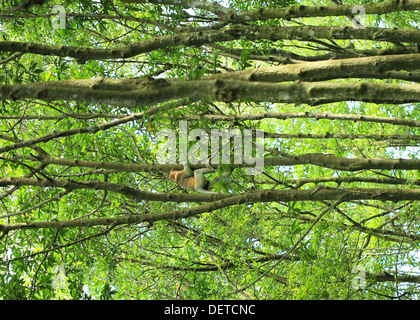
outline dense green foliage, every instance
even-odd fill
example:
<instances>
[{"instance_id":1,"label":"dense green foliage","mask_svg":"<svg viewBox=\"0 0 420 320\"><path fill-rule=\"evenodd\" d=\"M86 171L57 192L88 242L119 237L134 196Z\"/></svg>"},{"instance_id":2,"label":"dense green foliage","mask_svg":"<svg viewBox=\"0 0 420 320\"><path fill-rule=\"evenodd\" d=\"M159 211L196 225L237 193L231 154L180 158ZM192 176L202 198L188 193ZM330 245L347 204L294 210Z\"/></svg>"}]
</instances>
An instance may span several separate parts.
<instances>
[{"instance_id":1,"label":"dense green foliage","mask_svg":"<svg viewBox=\"0 0 420 320\"><path fill-rule=\"evenodd\" d=\"M20 0L2 2L0 21L0 299L417 299L420 281L418 244L420 240L419 183L420 99L410 98L420 92L419 1L416 10L390 10L358 17L366 29L354 29L349 18L339 12L340 6L328 1L257 0L217 2L237 12L260 12L261 16L250 21L236 21L213 7L214 1L197 1L192 9L185 6L190 1L164 1L161 5L140 1L47 1L43 4L19 8ZM156 155L162 144L155 135L161 129L179 130L179 120L186 120L190 129L257 129L265 131L265 163L263 175L246 175L243 167L234 164L231 184L219 187L220 195L202 195L198 198L168 181L166 168L157 164ZM299 16L266 18L270 8L295 7L331 6L336 14ZM139 77L146 89L135 103L120 103L129 82L108 83L104 80L128 80ZM145 44L157 39L169 39L166 46L154 44L137 54L121 56L113 49ZM55 28L53 5L62 5L66 13L65 29ZM245 86L260 76L262 97L250 96ZM277 74L282 66L295 66L298 74L284 68L284 80L263 80L270 73ZM83 49L104 49L110 56L97 58L84 53ZM268 85L284 85L289 94L276 97ZM269 67L267 73L240 78L240 72L263 70ZM29 92L21 86L32 82L46 86ZM136 118L117 125L102 125L135 114ZM304 26L315 26L306 40L299 35ZM186 81L199 89L183 97ZM369 1L343 0L344 5L373 4ZM350 58L354 69L332 63ZM342 37L326 31L345 26ZM392 40L392 32L401 32L401 44ZM395 84L388 97L377 93ZM390 30L382 40L376 27ZM246 33L249 27L261 28L260 34ZM136 222L121 222L125 216L135 216ZM265 36L277 27L291 27ZM413 42L403 40L409 29ZM319 88L298 87L314 82ZM148 193L127 196L139 189ZM326 63L313 72L314 63ZM180 194L179 202L167 195ZM199 96L202 87L211 93ZM212 85L224 87L213 93ZM114 91L115 101L105 95ZM38 50L29 43L45 46ZM67 47L78 47L74 54ZM188 211L197 206L198 214ZM359 88L359 83L373 85ZM275 193L258 193L270 189Z\"/></svg>"}]
</instances>

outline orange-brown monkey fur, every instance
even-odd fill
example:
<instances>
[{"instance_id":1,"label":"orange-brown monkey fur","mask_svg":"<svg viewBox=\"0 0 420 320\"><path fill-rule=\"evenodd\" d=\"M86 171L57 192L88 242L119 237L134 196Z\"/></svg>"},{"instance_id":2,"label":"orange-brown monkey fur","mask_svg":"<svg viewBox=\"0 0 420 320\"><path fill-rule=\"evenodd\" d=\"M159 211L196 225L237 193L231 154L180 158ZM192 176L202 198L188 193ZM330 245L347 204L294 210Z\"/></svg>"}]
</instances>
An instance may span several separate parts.
<instances>
[{"instance_id":1,"label":"orange-brown monkey fur","mask_svg":"<svg viewBox=\"0 0 420 320\"><path fill-rule=\"evenodd\" d=\"M186 171L184 170L179 171L172 169L171 170L168 175L168 179L173 182L174 182L180 186L183 187L187 188L193 191L195 191L194 187L195 185L195 180L194 176L186 177L185 176L184 172Z\"/></svg>"},{"instance_id":2,"label":"orange-brown monkey fur","mask_svg":"<svg viewBox=\"0 0 420 320\"><path fill-rule=\"evenodd\" d=\"M217 177L210 182L205 178L204 174L216 172L209 164L205 168L199 169L192 171L187 164L184 164L184 170L179 171L172 169L171 170L168 175L168 179L178 184L179 186L190 189L190 190L203 193L215 193L207 190L221 178Z\"/></svg>"}]
</instances>

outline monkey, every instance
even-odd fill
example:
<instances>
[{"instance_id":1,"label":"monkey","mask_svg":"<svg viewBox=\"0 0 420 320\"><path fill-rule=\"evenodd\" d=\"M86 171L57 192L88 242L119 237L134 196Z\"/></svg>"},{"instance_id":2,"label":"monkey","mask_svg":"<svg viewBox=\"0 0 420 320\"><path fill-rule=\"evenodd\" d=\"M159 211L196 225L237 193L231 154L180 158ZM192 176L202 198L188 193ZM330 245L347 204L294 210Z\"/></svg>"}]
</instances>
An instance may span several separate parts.
<instances>
[{"instance_id":1,"label":"monkey","mask_svg":"<svg viewBox=\"0 0 420 320\"><path fill-rule=\"evenodd\" d=\"M171 170L168 175L168 179L182 187L186 188L190 190L202 193L216 193L209 190L221 179L219 178L225 179L230 176L230 172L223 173L221 177L219 176L215 177L212 181L208 181L204 175L210 173L214 173L215 171L208 163L205 168L199 169L192 171L188 164L183 164L184 169L180 171L172 169Z\"/></svg>"}]
</instances>

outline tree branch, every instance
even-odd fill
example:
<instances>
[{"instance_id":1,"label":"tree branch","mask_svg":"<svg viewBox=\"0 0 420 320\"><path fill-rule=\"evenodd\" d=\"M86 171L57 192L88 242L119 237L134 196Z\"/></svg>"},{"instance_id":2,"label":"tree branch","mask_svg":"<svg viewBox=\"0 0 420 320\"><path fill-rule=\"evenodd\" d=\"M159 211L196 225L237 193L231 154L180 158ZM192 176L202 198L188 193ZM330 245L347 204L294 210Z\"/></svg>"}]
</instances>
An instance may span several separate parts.
<instances>
[{"instance_id":1,"label":"tree branch","mask_svg":"<svg viewBox=\"0 0 420 320\"><path fill-rule=\"evenodd\" d=\"M420 43L420 30L414 29L397 29L375 28L356 29L345 26L297 26L287 27L247 25L245 26L237 26L225 29L217 30L207 30L191 32L178 33L171 35L160 36L143 40L122 48L102 49L68 46L55 46L21 42L7 41L0 42L0 48L1 52L18 52L45 55L51 55L63 57L71 57L82 63L88 60L127 58L136 56L151 51L168 47L179 46L199 46L208 43L212 43L230 41L241 39L252 41L265 39L273 41L284 40L289 40L310 41L316 39L354 39L378 41Z\"/></svg>"},{"instance_id":2,"label":"tree branch","mask_svg":"<svg viewBox=\"0 0 420 320\"><path fill-rule=\"evenodd\" d=\"M420 102L420 85L411 85L364 83L297 82L291 83L270 83L251 81L225 80L198 80L186 81L158 79L146 82L139 78L137 88L133 89L120 87L121 80L106 80L107 84L118 84L118 89L108 85L88 86L91 80L63 81L54 81L28 84L0 85L0 100L35 99L46 101L76 101L92 103L100 103L127 107L150 106L167 101L184 98L195 99L209 97L216 101L231 102L243 99L250 99L261 102L295 103L318 104L342 101L360 101L376 103L386 103L395 104ZM123 118L113 122L124 122ZM0 153L4 151L0 148Z\"/></svg>"},{"instance_id":3,"label":"tree branch","mask_svg":"<svg viewBox=\"0 0 420 320\"><path fill-rule=\"evenodd\" d=\"M378 56L332 60L283 65L272 67L265 67L255 68L239 71L214 74L201 79L239 80L269 82L299 81L322 81L334 79L355 78L375 78L380 79L392 77L404 76L404 80L409 79L411 73L407 74L406 72L398 73L387 73L387 71L395 71L400 70L411 71L420 69L420 53L414 54Z\"/></svg>"}]
</instances>

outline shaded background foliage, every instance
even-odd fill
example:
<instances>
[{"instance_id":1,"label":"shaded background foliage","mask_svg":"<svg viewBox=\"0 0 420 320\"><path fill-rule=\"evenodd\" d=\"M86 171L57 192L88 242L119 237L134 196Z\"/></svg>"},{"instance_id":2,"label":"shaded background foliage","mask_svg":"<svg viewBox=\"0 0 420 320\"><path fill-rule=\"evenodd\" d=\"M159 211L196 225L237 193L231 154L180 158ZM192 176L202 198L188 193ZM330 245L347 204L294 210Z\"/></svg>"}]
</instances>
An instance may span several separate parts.
<instances>
[{"instance_id":1,"label":"shaded background foliage","mask_svg":"<svg viewBox=\"0 0 420 320\"><path fill-rule=\"evenodd\" d=\"M335 155L336 159L419 159L419 104L366 102L335 99L280 102L269 96L263 101L250 98L225 99L203 96L198 99L168 99L157 105L137 105L133 107L87 101L56 100L34 95L31 99L16 98L17 85L81 79L125 79L138 77L149 81L150 90L162 90L154 79L203 80L229 73L234 81L236 71L340 59L400 55L400 61L419 54L418 43L333 38L302 40L292 30L288 39L247 39L238 35L230 41L186 46L176 44L190 32L261 26L285 27L318 26L352 26L350 18L340 14L323 16L263 19L245 22L229 21L229 15L217 14L217 7L190 8L168 1L158 4L135 1L49 1L31 6L31 2L3 1L0 16L1 36L0 51L8 42L18 42L112 50L164 36L174 35L174 45L162 47L129 57L81 60L63 56L6 50L0 52L2 94L0 124L0 148L69 130L96 126L159 106L162 110L119 125L93 132L63 135L1 153L0 232L0 298L5 299L416 299L418 292L419 199L408 201L400 197L388 202L379 190L364 199L322 198L325 193L338 191L347 196L347 188L358 188L358 195L368 188L417 191L419 183L418 169L384 169L382 161L375 169L342 170L322 165L311 154ZM240 166L234 166L233 181L221 198L183 198L182 202L167 201L167 193L188 193L166 181L166 171L157 165L156 152L162 146L155 137L160 128L177 130L180 119L187 120L190 129L258 129L266 131L265 157L286 159L291 164L265 166L262 175L248 177ZM244 195L245 199L268 189L290 191L308 190L314 201L286 201L279 196L275 201L245 201L177 219L148 219L153 215L212 204L233 195ZM418 31L420 2L406 1L417 5L417 10L390 12L359 17L368 30L375 28ZM419 78L419 62L412 62L410 71L402 68L379 70L373 77L336 77L327 83L416 84ZM334 1L228 1L219 4L236 11L303 6L340 6ZM111 184L161 194L161 201L132 198L111 188ZM66 10L66 29L53 29L51 8L60 3ZM116 223L88 226L82 223L98 218L118 218L129 216L139 217L137 223ZM25 180L5 180L11 178L37 178L44 185L34 185ZM77 183L67 188L54 186L53 181L69 181ZM291 161L307 154L307 161L298 166ZM375 2L344 1L343 5L370 4ZM90 189L74 187L88 182L97 183ZM366 275L366 284L355 281L359 275ZM90 88L103 88L100 80ZM7 232L3 228L23 223ZM216 3L199 1L204 7ZM45 221L65 224L42 225ZM323 157L321 162L330 163L331 158ZM124 164L145 165L127 168ZM68 162L52 161L52 156ZM75 221L81 221L78 226L68 226ZM246 118L227 118L227 114ZM263 112L261 119L251 117ZM354 115L352 120L339 116ZM400 2L384 1L397 6ZM414 120L410 126L404 120Z\"/></svg>"}]
</instances>

